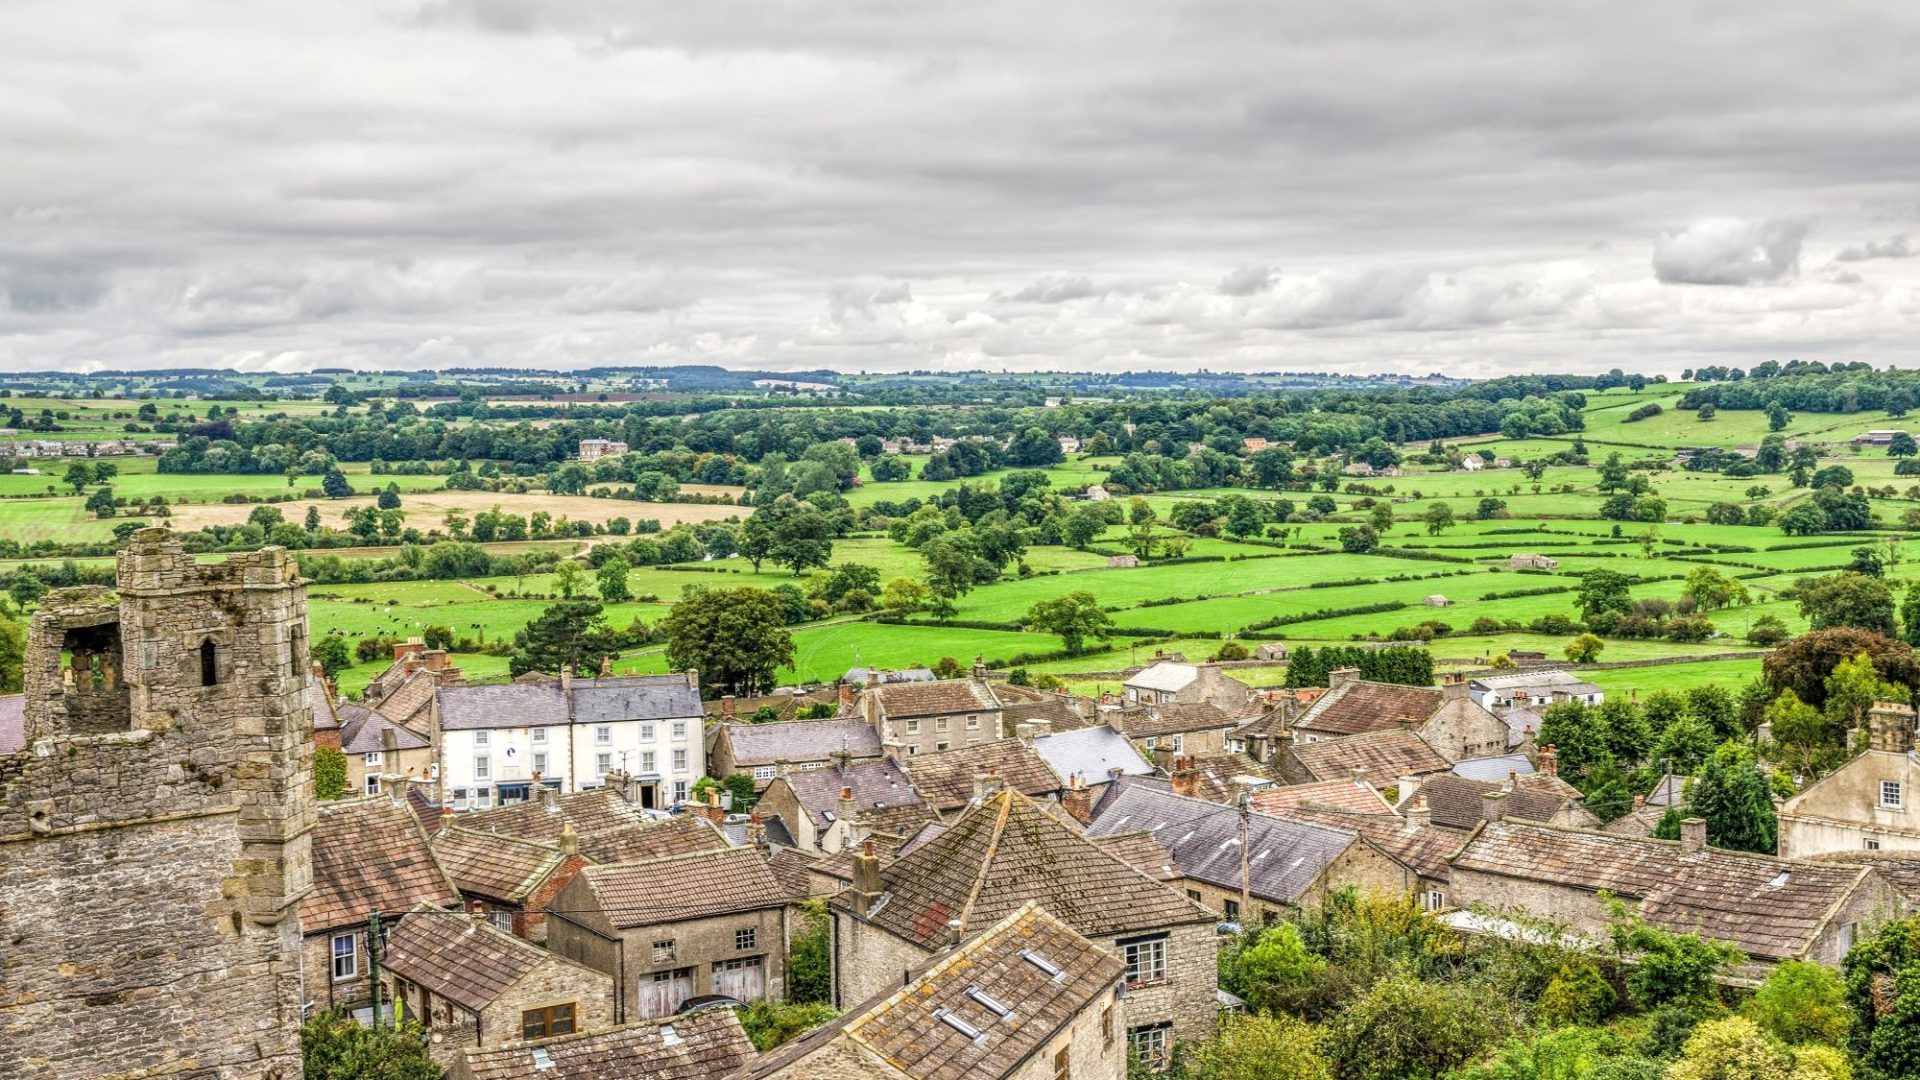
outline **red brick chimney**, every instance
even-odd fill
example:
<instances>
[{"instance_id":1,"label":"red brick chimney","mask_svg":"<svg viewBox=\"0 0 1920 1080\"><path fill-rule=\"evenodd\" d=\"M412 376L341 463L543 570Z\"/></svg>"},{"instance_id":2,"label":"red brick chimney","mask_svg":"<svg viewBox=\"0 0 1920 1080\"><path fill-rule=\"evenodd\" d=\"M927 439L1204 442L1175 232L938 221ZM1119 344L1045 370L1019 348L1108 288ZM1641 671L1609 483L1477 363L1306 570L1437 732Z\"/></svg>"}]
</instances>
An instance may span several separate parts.
<instances>
[{"instance_id":1,"label":"red brick chimney","mask_svg":"<svg viewBox=\"0 0 1920 1080\"><path fill-rule=\"evenodd\" d=\"M1199 777L1199 772L1192 757L1183 756L1176 759L1171 777L1171 789L1173 794L1190 797L1196 796Z\"/></svg>"},{"instance_id":2,"label":"red brick chimney","mask_svg":"<svg viewBox=\"0 0 1920 1080\"><path fill-rule=\"evenodd\" d=\"M732 719L736 717L736 697L730 693L721 697L719 702L720 712L723 718Z\"/></svg>"},{"instance_id":3,"label":"red brick chimney","mask_svg":"<svg viewBox=\"0 0 1920 1080\"><path fill-rule=\"evenodd\" d=\"M397 661L419 655L425 651L424 642L418 638L411 638L407 641L396 643L393 647L393 659Z\"/></svg>"},{"instance_id":4,"label":"red brick chimney","mask_svg":"<svg viewBox=\"0 0 1920 1080\"><path fill-rule=\"evenodd\" d=\"M1063 792L1061 799L1063 809L1076 820L1084 824L1091 820L1091 790L1082 783L1080 776L1076 773L1070 779L1069 787Z\"/></svg>"},{"instance_id":5,"label":"red brick chimney","mask_svg":"<svg viewBox=\"0 0 1920 1080\"><path fill-rule=\"evenodd\" d=\"M1557 776L1557 752L1554 744L1549 744L1539 750L1537 764L1540 771L1550 776Z\"/></svg>"},{"instance_id":6,"label":"red brick chimney","mask_svg":"<svg viewBox=\"0 0 1920 1080\"><path fill-rule=\"evenodd\" d=\"M717 785L707 789L704 802L699 805L698 811L716 824L724 823L726 815L720 801L720 792Z\"/></svg>"}]
</instances>

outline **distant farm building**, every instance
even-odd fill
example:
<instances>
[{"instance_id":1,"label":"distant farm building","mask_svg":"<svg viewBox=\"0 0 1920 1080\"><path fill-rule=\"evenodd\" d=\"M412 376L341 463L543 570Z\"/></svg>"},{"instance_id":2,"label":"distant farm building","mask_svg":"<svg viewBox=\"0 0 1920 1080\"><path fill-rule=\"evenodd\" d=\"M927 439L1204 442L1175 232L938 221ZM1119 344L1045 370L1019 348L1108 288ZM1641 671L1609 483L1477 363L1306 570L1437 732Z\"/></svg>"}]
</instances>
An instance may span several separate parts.
<instances>
[{"instance_id":1,"label":"distant farm building","mask_svg":"<svg viewBox=\"0 0 1920 1080\"><path fill-rule=\"evenodd\" d=\"M1551 557L1536 553L1518 553L1510 556L1509 565L1511 569L1520 570L1549 570L1556 569L1560 565L1558 560Z\"/></svg>"},{"instance_id":2,"label":"distant farm building","mask_svg":"<svg viewBox=\"0 0 1920 1080\"><path fill-rule=\"evenodd\" d=\"M584 462L590 462L603 457L625 455L629 448L627 443L623 441L600 439L584 439L579 442L579 459Z\"/></svg>"}]
</instances>

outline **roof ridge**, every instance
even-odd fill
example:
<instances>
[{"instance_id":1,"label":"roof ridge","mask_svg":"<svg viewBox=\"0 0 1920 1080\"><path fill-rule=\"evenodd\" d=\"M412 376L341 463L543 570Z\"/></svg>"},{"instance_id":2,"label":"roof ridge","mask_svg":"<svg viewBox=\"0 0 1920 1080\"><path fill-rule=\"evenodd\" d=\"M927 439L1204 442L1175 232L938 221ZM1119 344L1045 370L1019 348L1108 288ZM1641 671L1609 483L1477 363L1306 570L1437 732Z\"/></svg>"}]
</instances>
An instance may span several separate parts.
<instances>
[{"instance_id":1,"label":"roof ridge","mask_svg":"<svg viewBox=\"0 0 1920 1080\"><path fill-rule=\"evenodd\" d=\"M964 933L975 905L996 857L1008 818L1014 803L1012 788L1003 788L998 796L1001 805L996 815L994 825L989 837L988 845L972 884L965 904L958 915L960 930Z\"/></svg>"},{"instance_id":2,"label":"roof ridge","mask_svg":"<svg viewBox=\"0 0 1920 1080\"><path fill-rule=\"evenodd\" d=\"M598 864L587 867L581 872L596 876L605 876L605 872L634 867L649 866L662 863L692 860L702 858L725 856L743 853L758 854L752 847L728 847L686 852L646 859L638 859L612 863Z\"/></svg>"},{"instance_id":3,"label":"roof ridge","mask_svg":"<svg viewBox=\"0 0 1920 1080\"><path fill-rule=\"evenodd\" d=\"M447 825L436 831L506 841L523 845L542 848L555 853L560 852L557 844L511 834L471 828L458 825Z\"/></svg>"},{"instance_id":4,"label":"roof ridge","mask_svg":"<svg viewBox=\"0 0 1920 1080\"><path fill-rule=\"evenodd\" d=\"M873 1018L883 1015L894 1005L911 994L914 984L944 973L964 958L968 958L987 947L988 939L1001 927L1011 928L1029 917L1043 918L1071 931L1070 926L1043 908L1037 900L1029 900L990 927L948 951L945 955L915 974L902 986L849 1021L844 1030L852 1037Z\"/></svg>"}]
</instances>

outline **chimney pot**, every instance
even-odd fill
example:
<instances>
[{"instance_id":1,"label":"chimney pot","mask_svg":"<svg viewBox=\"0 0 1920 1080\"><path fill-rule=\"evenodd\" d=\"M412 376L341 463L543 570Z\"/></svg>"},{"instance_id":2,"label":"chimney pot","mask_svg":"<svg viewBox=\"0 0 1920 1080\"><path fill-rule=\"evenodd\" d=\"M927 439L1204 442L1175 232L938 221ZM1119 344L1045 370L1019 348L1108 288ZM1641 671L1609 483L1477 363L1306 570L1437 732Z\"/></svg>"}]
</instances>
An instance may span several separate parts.
<instances>
[{"instance_id":1,"label":"chimney pot","mask_svg":"<svg viewBox=\"0 0 1920 1080\"><path fill-rule=\"evenodd\" d=\"M1497 790L1482 793L1482 818L1489 823L1498 823L1503 821L1507 806L1507 801L1510 797L1508 793Z\"/></svg>"}]
</instances>

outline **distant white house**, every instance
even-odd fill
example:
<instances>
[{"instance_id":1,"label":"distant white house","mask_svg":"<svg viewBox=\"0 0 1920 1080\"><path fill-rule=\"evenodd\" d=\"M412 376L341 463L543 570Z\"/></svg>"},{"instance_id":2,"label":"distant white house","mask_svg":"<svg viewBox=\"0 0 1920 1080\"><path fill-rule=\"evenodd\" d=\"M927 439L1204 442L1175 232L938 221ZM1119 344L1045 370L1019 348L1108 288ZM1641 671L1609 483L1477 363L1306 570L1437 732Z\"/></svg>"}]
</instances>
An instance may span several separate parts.
<instances>
[{"instance_id":1,"label":"distant white house","mask_svg":"<svg viewBox=\"0 0 1920 1080\"><path fill-rule=\"evenodd\" d=\"M1563 670L1544 670L1476 678L1469 682L1469 696L1484 708L1534 707L1572 700L1596 707L1604 701L1604 691L1599 687Z\"/></svg>"},{"instance_id":2,"label":"distant white house","mask_svg":"<svg viewBox=\"0 0 1920 1080\"><path fill-rule=\"evenodd\" d=\"M1511 569L1522 570L1549 570L1556 569L1560 565L1557 559L1537 553L1517 553L1510 557L1509 564Z\"/></svg>"},{"instance_id":3,"label":"distant white house","mask_svg":"<svg viewBox=\"0 0 1920 1080\"><path fill-rule=\"evenodd\" d=\"M1462 469L1466 471L1481 471L1485 466L1485 461L1476 454L1469 454L1462 457L1460 464Z\"/></svg>"},{"instance_id":4,"label":"distant white house","mask_svg":"<svg viewBox=\"0 0 1920 1080\"><path fill-rule=\"evenodd\" d=\"M1086 498L1091 501L1106 501L1111 498L1110 493L1101 485L1096 484L1089 486L1086 490Z\"/></svg>"}]
</instances>

